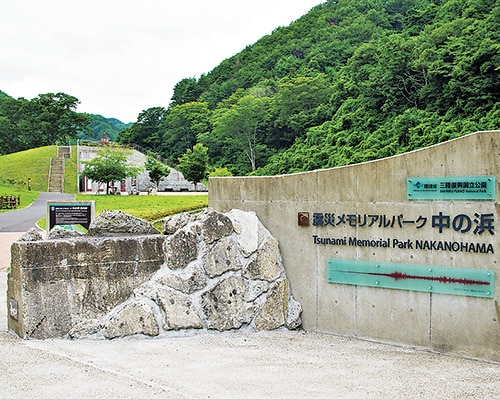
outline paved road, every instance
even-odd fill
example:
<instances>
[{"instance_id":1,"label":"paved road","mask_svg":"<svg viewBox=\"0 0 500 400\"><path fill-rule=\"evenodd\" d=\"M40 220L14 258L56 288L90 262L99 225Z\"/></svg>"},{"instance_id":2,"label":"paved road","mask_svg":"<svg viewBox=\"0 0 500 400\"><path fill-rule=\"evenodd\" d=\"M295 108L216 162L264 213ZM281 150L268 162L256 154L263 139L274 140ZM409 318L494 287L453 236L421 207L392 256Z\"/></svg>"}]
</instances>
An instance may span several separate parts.
<instances>
[{"instance_id":1,"label":"paved road","mask_svg":"<svg viewBox=\"0 0 500 400\"><path fill-rule=\"evenodd\" d=\"M50 192L42 192L34 203L30 206L23 209L0 213L0 232L24 232L35 226L37 221L46 215L47 210L46 201L70 201L75 199L75 195Z\"/></svg>"}]
</instances>

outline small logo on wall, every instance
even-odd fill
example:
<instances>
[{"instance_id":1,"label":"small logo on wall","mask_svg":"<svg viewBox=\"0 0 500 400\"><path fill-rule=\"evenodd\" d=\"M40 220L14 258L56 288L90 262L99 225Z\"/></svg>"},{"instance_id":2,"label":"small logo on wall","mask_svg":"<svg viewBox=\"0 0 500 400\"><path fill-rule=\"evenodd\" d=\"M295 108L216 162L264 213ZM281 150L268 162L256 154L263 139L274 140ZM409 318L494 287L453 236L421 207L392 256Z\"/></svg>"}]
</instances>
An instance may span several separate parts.
<instances>
[{"instance_id":1,"label":"small logo on wall","mask_svg":"<svg viewBox=\"0 0 500 400\"><path fill-rule=\"evenodd\" d=\"M301 226L308 226L310 225L309 218L309 213L307 212L299 212L298 215L298 225Z\"/></svg>"},{"instance_id":2,"label":"small logo on wall","mask_svg":"<svg viewBox=\"0 0 500 400\"><path fill-rule=\"evenodd\" d=\"M14 299L10 298L9 301L9 316L13 319L17 321L19 312L18 311L18 302Z\"/></svg>"}]
</instances>

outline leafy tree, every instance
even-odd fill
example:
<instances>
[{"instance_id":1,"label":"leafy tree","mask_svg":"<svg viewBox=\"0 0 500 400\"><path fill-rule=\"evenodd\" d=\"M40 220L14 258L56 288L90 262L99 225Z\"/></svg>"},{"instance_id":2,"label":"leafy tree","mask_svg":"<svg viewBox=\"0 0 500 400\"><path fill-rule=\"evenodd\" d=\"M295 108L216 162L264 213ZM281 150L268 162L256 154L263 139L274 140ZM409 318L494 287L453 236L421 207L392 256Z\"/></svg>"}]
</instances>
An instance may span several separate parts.
<instances>
[{"instance_id":1,"label":"leafy tree","mask_svg":"<svg viewBox=\"0 0 500 400\"><path fill-rule=\"evenodd\" d=\"M196 144L198 135L211 130L210 120L211 112L208 108L208 104L203 102L190 102L171 107L167 112L160 128L161 134L161 139L160 152L168 161L171 165L175 165L180 157L186 150L191 148Z\"/></svg>"},{"instance_id":2,"label":"leafy tree","mask_svg":"<svg viewBox=\"0 0 500 400\"><path fill-rule=\"evenodd\" d=\"M195 78L185 78L176 84L174 88L174 92L172 97L170 106L177 106L191 102L197 101L199 97L202 92L203 88L202 86L198 84Z\"/></svg>"},{"instance_id":3,"label":"leafy tree","mask_svg":"<svg viewBox=\"0 0 500 400\"><path fill-rule=\"evenodd\" d=\"M118 181L122 181L128 177L135 177L143 170L141 168L129 163L127 157L131 152L131 151L115 146L108 145L98 150L96 157L89 161L83 162L84 168L82 175L100 184L106 184L106 194L109 190L109 186Z\"/></svg>"},{"instance_id":4,"label":"leafy tree","mask_svg":"<svg viewBox=\"0 0 500 400\"><path fill-rule=\"evenodd\" d=\"M225 167L219 167L215 169L208 174L209 177L216 177L233 176L233 174Z\"/></svg>"},{"instance_id":5,"label":"leafy tree","mask_svg":"<svg viewBox=\"0 0 500 400\"><path fill-rule=\"evenodd\" d=\"M148 173L150 179L156 186L157 189L160 181L170 173L170 168L166 165L159 161L155 157L148 155L144 166Z\"/></svg>"},{"instance_id":6,"label":"leafy tree","mask_svg":"<svg viewBox=\"0 0 500 400\"><path fill-rule=\"evenodd\" d=\"M160 127L167 111L162 107L152 107L140 113L137 121L119 133L117 140L119 143L126 144L135 144L156 152L159 150L161 140L160 137Z\"/></svg>"},{"instance_id":7,"label":"leafy tree","mask_svg":"<svg viewBox=\"0 0 500 400\"><path fill-rule=\"evenodd\" d=\"M256 97L252 95L245 95L232 104L228 99L228 108L222 108L214 113L213 122L213 131L208 135L199 136L201 143L214 143L210 146L212 163L222 166L231 166L240 173L246 173L257 169L257 162L267 155L267 150L263 140L263 127L268 111L269 97Z\"/></svg>"},{"instance_id":8,"label":"leafy tree","mask_svg":"<svg viewBox=\"0 0 500 400\"><path fill-rule=\"evenodd\" d=\"M187 180L193 182L196 191L197 184L207 177L208 161L208 148L199 143L191 149L187 149L185 153L180 157L177 167L182 173Z\"/></svg>"},{"instance_id":9,"label":"leafy tree","mask_svg":"<svg viewBox=\"0 0 500 400\"><path fill-rule=\"evenodd\" d=\"M62 93L48 93L46 94L41 94L30 102L32 106L30 111L37 113L31 126L35 131L31 133L36 136L37 146L54 145L57 141L61 142L76 141L79 131L87 130L91 119L88 115L77 113L75 110L80 102L76 97Z\"/></svg>"}]
</instances>

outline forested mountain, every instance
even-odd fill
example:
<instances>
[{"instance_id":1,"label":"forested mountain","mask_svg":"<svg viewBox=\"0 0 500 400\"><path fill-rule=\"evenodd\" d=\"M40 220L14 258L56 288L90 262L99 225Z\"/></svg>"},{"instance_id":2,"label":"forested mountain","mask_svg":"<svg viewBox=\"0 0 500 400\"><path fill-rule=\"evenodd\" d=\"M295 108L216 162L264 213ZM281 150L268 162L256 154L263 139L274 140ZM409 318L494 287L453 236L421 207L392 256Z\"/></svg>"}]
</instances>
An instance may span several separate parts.
<instances>
[{"instance_id":1,"label":"forested mountain","mask_svg":"<svg viewBox=\"0 0 500 400\"><path fill-rule=\"evenodd\" d=\"M330 167L381 158L433 144L476 131L500 128L500 0L337 0L320 4L288 27L280 27L199 78L186 78L176 84L169 108L157 107L144 111L137 121L119 135L118 141L136 143L160 153L175 167L179 156L196 143L208 146L211 167L227 167L234 175L257 174L276 174Z\"/></svg>"},{"instance_id":2,"label":"forested mountain","mask_svg":"<svg viewBox=\"0 0 500 400\"><path fill-rule=\"evenodd\" d=\"M171 103L165 107L159 105L142 112L135 123L126 126L119 121L100 116L76 113L77 99L69 95L48 93L31 100L15 99L0 91L0 154L77 139L98 140L104 131L112 140L139 145L165 158L171 167L176 167L180 156L197 144L208 147L210 168L226 168L235 175L288 173L343 165L380 158L420 148L479 130L500 129L500 0L330 0L317 6L287 27L279 27L200 77L183 79L175 85Z\"/></svg>"},{"instance_id":3,"label":"forested mountain","mask_svg":"<svg viewBox=\"0 0 500 400\"><path fill-rule=\"evenodd\" d=\"M9 95L4 92L0 90L0 100L3 99L7 99L12 98Z\"/></svg>"},{"instance_id":4,"label":"forested mountain","mask_svg":"<svg viewBox=\"0 0 500 400\"><path fill-rule=\"evenodd\" d=\"M101 135L106 134L111 141L115 141L119 133L124 129L130 125L130 123L126 124L119 120L115 118L106 118L100 115L92 114L87 114L92 118L92 122L90 122L88 131L80 132L78 136L80 140L100 141Z\"/></svg>"}]
</instances>

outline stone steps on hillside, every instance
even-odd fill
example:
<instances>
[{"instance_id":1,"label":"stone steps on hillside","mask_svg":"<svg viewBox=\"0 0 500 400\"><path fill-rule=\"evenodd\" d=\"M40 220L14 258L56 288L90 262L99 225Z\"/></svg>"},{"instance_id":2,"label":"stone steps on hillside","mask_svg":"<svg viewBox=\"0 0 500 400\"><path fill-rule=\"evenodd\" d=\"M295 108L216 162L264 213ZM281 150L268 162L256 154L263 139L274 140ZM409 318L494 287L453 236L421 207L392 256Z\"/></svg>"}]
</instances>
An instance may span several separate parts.
<instances>
[{"instance_id":1,"label":"stone steps on hillside","mask_svg":"<svg viewBox=\"0 0 500 400\"><path fill-rule=\"evenodd\" d=\"M64 157L56 157L51 159L50 164L50 168L48 188L48 192L58 192L63 193L64 189Z\"/></svg>"},{"instance_id":2,"label":"stone steps on hillside","mask_svg":"<svg viewBox=\"0 0 500 400\"><path fill-rule=\"evenodd\" d=\"M71 146L57 146L57 157L51 158L50 167L48 189L49 192L57 192L64 193L64 168L65 158L71 158Z\"/></svg>"}]
</instances>

